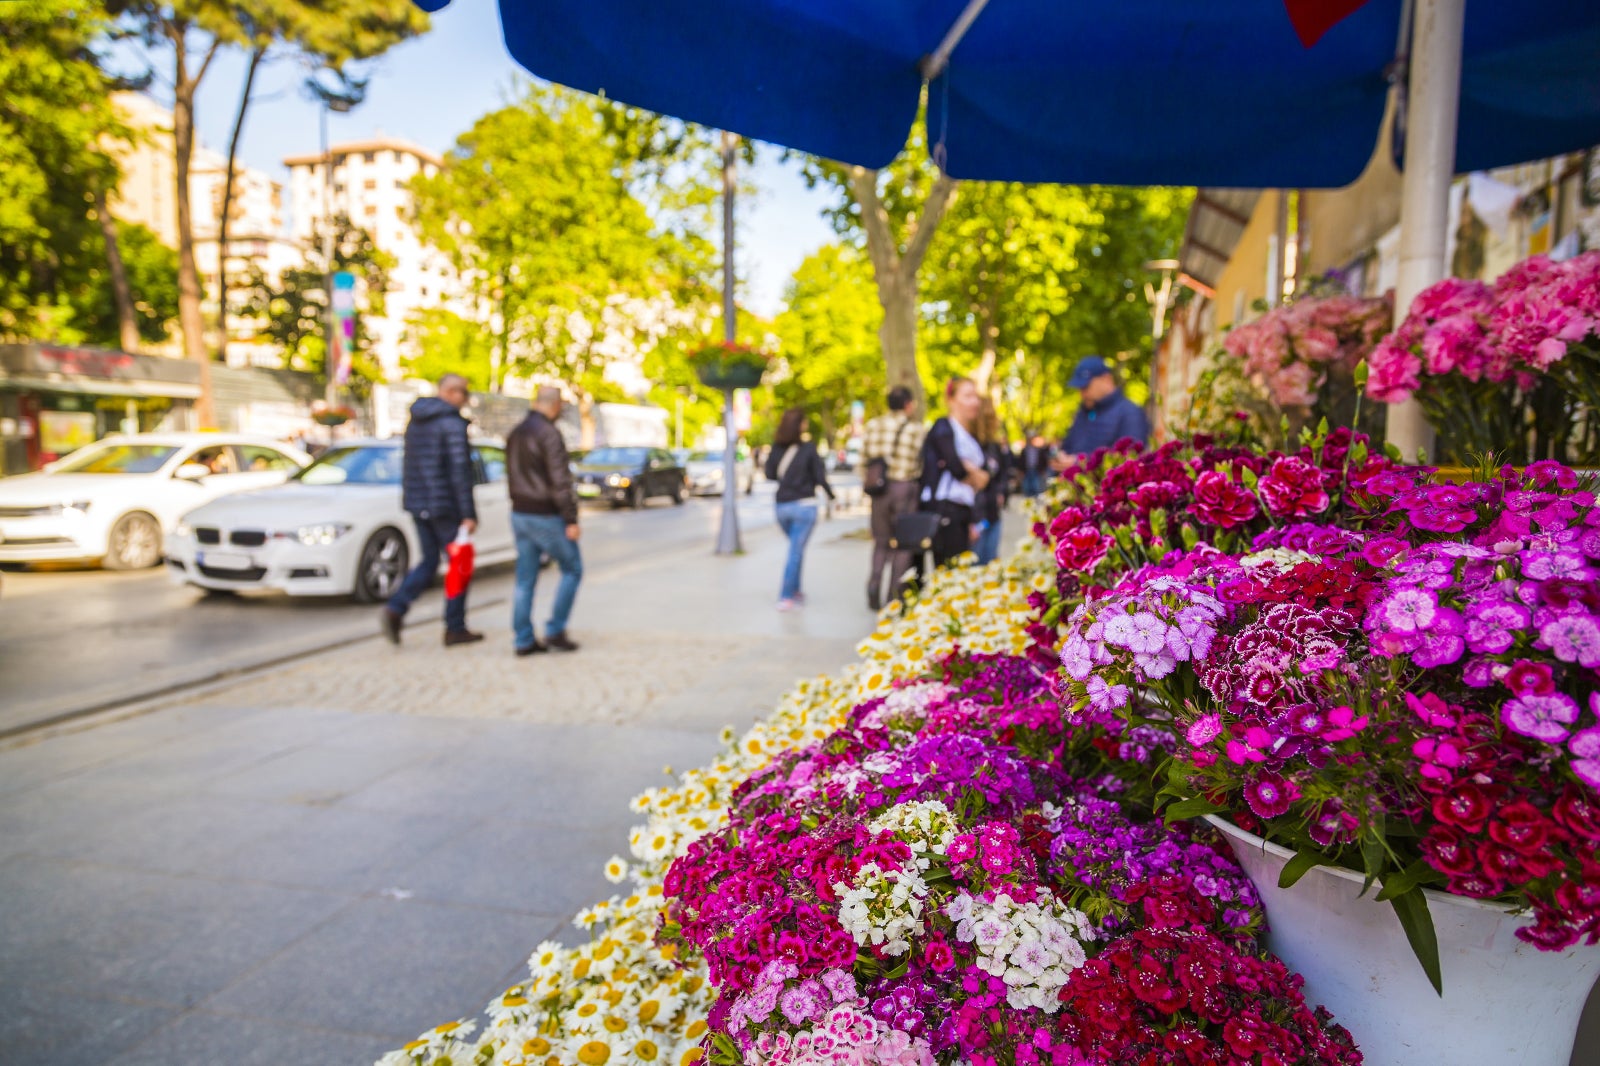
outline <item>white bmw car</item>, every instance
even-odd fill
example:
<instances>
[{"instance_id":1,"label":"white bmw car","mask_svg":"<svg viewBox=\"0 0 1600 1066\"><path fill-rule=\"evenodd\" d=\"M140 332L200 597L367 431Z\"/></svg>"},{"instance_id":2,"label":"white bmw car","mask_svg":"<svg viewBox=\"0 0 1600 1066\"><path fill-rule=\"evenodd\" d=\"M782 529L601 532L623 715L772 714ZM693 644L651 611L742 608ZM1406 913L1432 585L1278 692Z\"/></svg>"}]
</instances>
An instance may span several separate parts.
<instances>
[{"instance_id":1,"label":"white bmw car","mask_svg":"<svg viewBox=\"0 0 1600 1066\"><path fill-rule=\"evenodd\" d=\"M361 602L377 602L393 593L420 552L413 522L401 507L402 445L399 439L353 441L336 446L282 486L220 500L190 512L166 540L168 574L178 582L213 591L276 590L293 595L352 595ZM485 565L514 557L504 451L499 445L475 440L471 448L478 483L474 489L479 522L475 542L477 563Z\"/></svg>"},{"instance_id":2,"label":"white bmw car","mask_svg":"<svg viewBox=\"0 0 1600 1066\"><path fill-rule=\"evenodd\" d=\"M109 569L129 570L153 566L161 561L163 536L174 528L183 514L217 497L278 484L311 461L304 452L265 437L201 432L112 436L78 450L40 472L0 479L0 562L101 561Z\"/></svg>"}]
</instances>

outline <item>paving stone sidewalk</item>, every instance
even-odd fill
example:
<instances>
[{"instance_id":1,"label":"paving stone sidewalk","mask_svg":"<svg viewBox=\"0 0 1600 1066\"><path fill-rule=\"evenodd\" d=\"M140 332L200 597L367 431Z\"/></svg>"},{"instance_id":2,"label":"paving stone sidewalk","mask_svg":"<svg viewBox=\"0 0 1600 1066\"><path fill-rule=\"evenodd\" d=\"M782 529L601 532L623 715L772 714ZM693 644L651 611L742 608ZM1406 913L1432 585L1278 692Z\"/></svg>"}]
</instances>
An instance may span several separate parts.
<instances>
[{"instance_id":1,"label":"paving stone sidewalk","mask_svg":"<svg viewBox=\"0 0 1600 1066\"><path fill-rule=\"evenodd\" d=\"M514 659L505 606L473 613L485 643L444 652L432 626L412 632L400 652L376 641L313 657L149 713L0 751L0 1042L6 1060L57 1064L364 1064L437 1022L476 1012L523 971L527 952L543 937L572 935L570 915L614 889L599 874L606 857L625 849L631 795L661 781L664 766L687 767L713 756L723 724L743 725L765 712L795 679L841 667L873 623L861 600L867 545L847 535L863 524L858 517L820 525L807 559L808 609L787 615L773 611L785 542L775 529L746 534L747 556L716 559L705 549L650 555L588 575L571 628L582 652ZM540 618L555 588L549 572L541 579Z\"/></svg>"}]
</instances>

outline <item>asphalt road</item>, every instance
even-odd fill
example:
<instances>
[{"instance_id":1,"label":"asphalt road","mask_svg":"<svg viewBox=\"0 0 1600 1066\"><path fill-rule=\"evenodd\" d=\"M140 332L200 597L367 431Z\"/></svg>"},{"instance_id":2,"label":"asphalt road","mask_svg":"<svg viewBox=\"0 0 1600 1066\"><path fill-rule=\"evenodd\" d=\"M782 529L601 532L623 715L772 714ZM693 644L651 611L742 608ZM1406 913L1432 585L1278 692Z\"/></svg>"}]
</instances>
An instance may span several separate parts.
<instances>
[{"instance_id":1,"label":"asphalt road","mask_svg":"<svg viewBox=\"0 0 1600 1066\"><path fill-rule=\"evenodd\" d=\"M299 599L270 593L215 598L173 584L163 570L128 573L81 570L60 572L6 572L0 590L0 736L90 709L127 702L377 632L374 608L342 599ZM588 575L623 566L648 566L651 559L714 546L720 518L719 499L694 499L679 507L656 499L640 512L585 508L583 547ZM511 566L502 565L483 569L473 582L472 603L481 604L510 595ZM760 484L753 496L740 499L741 528L753 530L773 524L772 487ZM411 616L413 624L436 617L440 602L436 593L425 596Z\"/></svg>"}]
</instances>

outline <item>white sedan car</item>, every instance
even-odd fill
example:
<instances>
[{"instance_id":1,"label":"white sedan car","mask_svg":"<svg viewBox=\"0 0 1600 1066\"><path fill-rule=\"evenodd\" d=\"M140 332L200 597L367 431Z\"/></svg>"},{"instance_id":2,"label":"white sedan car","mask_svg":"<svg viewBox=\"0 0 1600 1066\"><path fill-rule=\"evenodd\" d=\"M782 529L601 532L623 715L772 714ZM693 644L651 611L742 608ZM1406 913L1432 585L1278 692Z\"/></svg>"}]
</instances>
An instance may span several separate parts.
<instances>
[{"instance_id":1,"label":"white sedan car","mask_svg":"<svg viewBox=\"0 0 1600 1066\"><path fill-rule=\"evenodd\" d=\"M137 569L155 565L161 560L163 536L176 526L180 517L197 506L225 495L280 484L311 461L304 452L264 437L215 433L175 433L112 436L78 450L40 472L0 479L0 562L19 563L101 560L108 569Z\"/></svg>"},{"instance_id":2,"label":"white sedan car","mask_svg":"<svg viewBox=\"0 0 1600 1066\"><path fill-rule=\"evenodd\" d=\"M685 466L692 493L696 495L719 495L723 492L724 466L724 452L719 450L689 452ZM735 490L747 494L752 493L755 480L755 464L748 455L735 455Z\"/></svg>"},{"instance_id":3,"label":"white sedan car","mask_svg":"<svg viewBox=\"0 0 1600 1066\"><path fill-rule=\"evenodd\" d=\"M357 440L335 446L283 486L219 500L190 512L167 539L166 551L169 574L176 582L214 591L276 590L295 595L351 595L363 602L377 602L393 593L420 552L413 521L401 508L402 441L396 440ZM475 440L472 447L477 484L474 490L479 522L474 542L479 565L514 558L504 449L497 444Z\"/></svg>"}]
</instances>

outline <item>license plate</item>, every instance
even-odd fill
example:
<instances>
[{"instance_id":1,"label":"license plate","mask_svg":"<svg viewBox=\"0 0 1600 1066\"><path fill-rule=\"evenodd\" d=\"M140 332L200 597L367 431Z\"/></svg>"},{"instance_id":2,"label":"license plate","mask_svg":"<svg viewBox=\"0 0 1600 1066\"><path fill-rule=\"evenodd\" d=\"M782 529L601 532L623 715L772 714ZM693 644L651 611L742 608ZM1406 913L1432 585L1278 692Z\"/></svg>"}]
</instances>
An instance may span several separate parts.
<instances>
[{"instance_id":1,"label":"license plate","mask_svg":"<svg viewBox=\"0 0 1600 1066\"><path fill-rule=\"evenodd\" d=\"M198 552L196 558L197 564L220 570L235 571L242 571L251 569L253 565L252 559L248 556L240 553L218 552Z\"/></svg>"},{"instance_id":2,"label":"license plate","mask_svg":"<svg viewBox=\"0 0 1600 1066\"><path fill-rule=\"evenodd\" d=\"M581 497L596 497L600 495L601 490L599 486L591 484L581 484L575 487L577 495Z\"/></svg>"}]
</instances>

